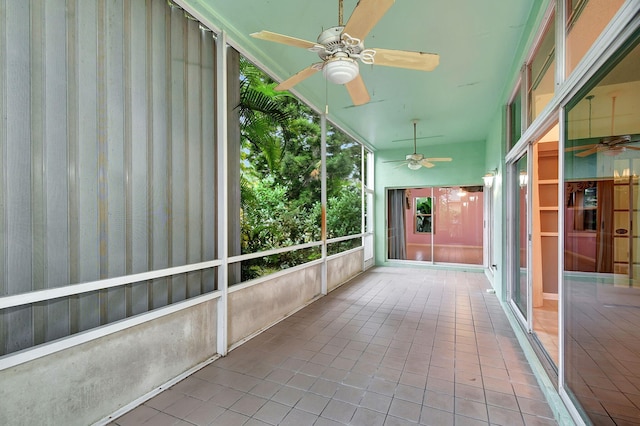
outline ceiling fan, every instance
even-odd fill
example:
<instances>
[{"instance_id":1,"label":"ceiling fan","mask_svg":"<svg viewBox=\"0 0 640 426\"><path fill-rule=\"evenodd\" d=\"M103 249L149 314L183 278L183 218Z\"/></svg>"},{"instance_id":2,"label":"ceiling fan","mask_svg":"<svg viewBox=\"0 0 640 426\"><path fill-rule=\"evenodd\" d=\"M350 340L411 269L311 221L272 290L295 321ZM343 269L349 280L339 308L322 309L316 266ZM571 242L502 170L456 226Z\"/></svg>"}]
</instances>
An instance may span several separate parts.
<instances>
[{"instance_id":1,"label":"ceiling fan","mask_svg":"<svg viewBox=\"0 0 640 426\"><path fill-rule=\"evenodd\" d=\"M631 135L615 135L617 136L612 136L601 138L599 142L595 144L590 144L571 147L566 149L567 152L576 151L580 151L575 154L576 157L584 157L601 152L606 155L613 156L617 155L628 150L635 150L640 151L640 147L630 146L628 145L631 144L640 142L640 139L632 140ZM611 125L611 134L614 134L615 104L616 98L614 95L612 98ZM593 95L589 95L585 97L589 102L589 138L591 138L591 102L595 96Z\"/></svg>"},{"instance_id":2,"label":"ceiling fan","mask_svg":"<svg viewBox=\"0 0 640 426\"><path fill-rule=\"evenodd\" d=\"M326 79L333 83L345 85L354 105L363 105L371 99L359 71L358 60L367 65L380 65L426 71L432 71L439 63L439 55L430 53L375 48L364 49L364 39L376 24L393 4L395 0L359 0L349 20L343 26L343 0L339 0L339 16L338 25L323 31L318 37L316 43L264 30L250 35L253 37L296 47L305 48L318 54L321 61L302 70L276 86L275 90L287 90L319 71L322 70Z\"/></svg>"},{"instance_id":3,"label":"ceiling fan","mask_svg":"<svg viewBox=\"0 0 640 426\"><path fill-rule=\"evenodd\" d=\"M575 154L576 157L586 157L593 154L602 152L606 155L610 155L612 156L617 155L628 150L633 150L640 151L640 147L630 146L629 144L640 142L640 139L632 140L630 135L624 135L620 136L614 136L602 138L598 143L567 148L566 151L582 151Z\"/></svg>"},{"instance_id":4,"label":"ceiling fan","mask_svg":"<svg viewBox=\"0 0 640 426\"><path fill-rule=\"evenodd\" d=\"M411 154L407 154L404 160L397 160L385 161L385 163L399 162L401 167L406 164L409 169L413 170L417 170L422 167L431 168L435 166L434 162L449 162L453 159L449 157L435 158L425 158L423 154L417 153L416 142L416 132L417 120L412 120L413 125L414 137L413 139L414 143L414 152Z\"/></svg>"}]
</instances>

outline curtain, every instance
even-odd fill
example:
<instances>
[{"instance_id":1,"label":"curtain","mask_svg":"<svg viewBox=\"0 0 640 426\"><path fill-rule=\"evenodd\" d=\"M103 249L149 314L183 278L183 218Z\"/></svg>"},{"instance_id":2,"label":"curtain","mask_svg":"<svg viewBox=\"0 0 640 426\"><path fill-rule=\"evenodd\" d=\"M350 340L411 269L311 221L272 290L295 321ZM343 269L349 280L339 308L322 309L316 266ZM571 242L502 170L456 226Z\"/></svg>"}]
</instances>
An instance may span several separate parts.
<instances>
[{"instance_id":1,"label":"curtain","mask_svg":"<svg viewBox=\"0 0 640 426\"><path fill-rule=\"evenodd\" d=\"M388 255L389 259L406 259L405 221L405 189L389 189L388 221Z\"/></svg>"},{"instance_id":2,"label":"curtain","mask_svg":"<svg viewBox=\"0 0 640 426\"><path fill-rule=\"evenodd\" d=\"M602 272L609 273L613 272L613 204L614 184L612 180L602 181L597 183L598 202L597 203L597 219L596 250L596 272Z\"/></svg>"}]
</instances>

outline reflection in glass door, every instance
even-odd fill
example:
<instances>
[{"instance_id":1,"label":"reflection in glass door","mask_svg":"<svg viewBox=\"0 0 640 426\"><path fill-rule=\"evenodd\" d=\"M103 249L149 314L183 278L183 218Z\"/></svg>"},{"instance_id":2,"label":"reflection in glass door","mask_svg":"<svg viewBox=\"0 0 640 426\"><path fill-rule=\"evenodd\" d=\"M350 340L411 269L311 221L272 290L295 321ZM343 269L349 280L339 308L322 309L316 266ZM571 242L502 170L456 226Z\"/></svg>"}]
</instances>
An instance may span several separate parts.
<instances>
[{"instance_id":1,"label":"reflection in glass door","mask_svg":"<svg viewBox=\"0 0 640 426\"><path fill-rule=\"evenodd\" d=\"M606 425L639 425L640 414L640 226L640 76L638 72L640 60L640 31L632 44L626 45L604 71L567 105L566 116L563 184L566 200L563 207L564 215L563 291L561 300L563 311L563 388L587 424Z\"/></svg>"},{"instance_id":2,"label":"reflection in glass door","mask_svg":"<svg viewBox=\"0 0 640 426\"><path fill-rule=\"evenodd\" d=\"M551 362L553 367L557 367L559 358L558 319L558 231L559 227L558 212L558 166L559 154L558 149L559 129L555 122L550 129L533 143L532 147L529 195L531 202L531 282L530 299L531 311L530 322L533 335L543 351L545 359Z\"/></svg>"},{"instance_id":3,"label":"reflection in glass door","mask_svg":"<svg viewBox=\"0 0 640 426\"><path fill-rule=\"evenodd\" d=\"M529 184L528 165L528 155L524 154L515 164L515 173L511 174L514 181L512 187L515 191L514 197L515 203L513 236L515 240L513 245L515 257L513 260L514 269L513 267L514 274L511 286L511 301L525 320L528 318L528 283L529 279L528 268L529 247L528 202L528 188Z\"/></svg>"}]
</instances>

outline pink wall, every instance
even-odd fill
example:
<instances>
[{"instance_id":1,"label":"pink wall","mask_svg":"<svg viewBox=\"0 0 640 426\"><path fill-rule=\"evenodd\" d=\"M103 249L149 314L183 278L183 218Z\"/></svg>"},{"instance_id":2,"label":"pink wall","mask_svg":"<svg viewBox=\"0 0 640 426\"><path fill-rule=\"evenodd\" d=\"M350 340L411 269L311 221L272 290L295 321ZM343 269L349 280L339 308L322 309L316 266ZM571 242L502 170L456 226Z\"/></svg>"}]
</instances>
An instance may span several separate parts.
<instances>
[{"instance_id":1,"label":"pink wall","mask_svg":"<svg viewBox=\"0 0 640 426\"><path fill-rule=\"evenodd\" d=\"M483 192L468 192L463 198L457 195L457 189L447 188L434 188L433 195L435 199L433 203L435 212L434 223L434 243L440 245L457 245L482 247L483 243ZM431 188L410 189L411 208L405 210L406 228L406 244L430 244L432 235L424 233L416 233L414 220L415 208L415 197L431 197Z\"/></svg>"}]
</instances>

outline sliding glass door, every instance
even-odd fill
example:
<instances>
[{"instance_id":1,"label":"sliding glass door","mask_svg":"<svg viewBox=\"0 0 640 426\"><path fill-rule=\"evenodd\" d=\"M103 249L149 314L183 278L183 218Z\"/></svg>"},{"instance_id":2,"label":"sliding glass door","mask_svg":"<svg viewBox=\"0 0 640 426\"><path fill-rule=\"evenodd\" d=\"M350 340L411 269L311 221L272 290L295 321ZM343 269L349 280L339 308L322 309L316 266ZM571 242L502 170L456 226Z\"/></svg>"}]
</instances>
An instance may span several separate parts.
<instances>
[{"instance_id":1,"label":"sliding glass door","mask_svg":"<svg viewBox=\"0 0 640 426\"><path fill-rule=\"evenodd\" d=\"M565 158L563 184L566 199L563 207L565 220L563 276L564 342L564 367L563 388L586 420L596 424L637 425L640 418L640 226L640 85L640 32L633 41L623 48L606 70L597 74L594 80L567 105L565 127Z\"/></svg>"},{"instance_id":2,"label":"sliding glass door","mask_svg":"<svg viewBox=\"0 0 640 426\"><path fill-rule=\"evenodd\" d=\"M483 223L484 187L479 185L466 186L387 189L387 259L472 265L483 266Z\"/></svg>"},{"instance_id":3,"label":"sliding glass door","mask_svg":"<svg viewBox=\"0 0 640 426\"><path fill-rule=\"evenodd\" d=\"M509 288L510 294L510 301L519 315L522 322L526 323L529 316L529 293L530 285L529 262L530 244L529 206L529 177L528 168L529 156L527 152L510 166L510 185L513 203L512 204L512 225L510 233L512 252L510 257L511 277Z\"/></svg>"}]
</instances>

